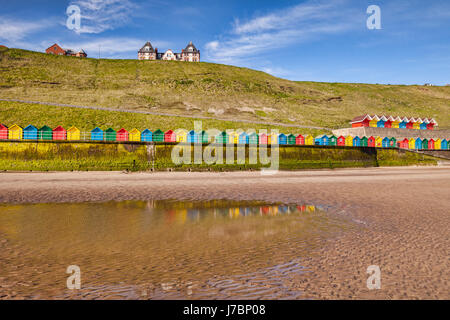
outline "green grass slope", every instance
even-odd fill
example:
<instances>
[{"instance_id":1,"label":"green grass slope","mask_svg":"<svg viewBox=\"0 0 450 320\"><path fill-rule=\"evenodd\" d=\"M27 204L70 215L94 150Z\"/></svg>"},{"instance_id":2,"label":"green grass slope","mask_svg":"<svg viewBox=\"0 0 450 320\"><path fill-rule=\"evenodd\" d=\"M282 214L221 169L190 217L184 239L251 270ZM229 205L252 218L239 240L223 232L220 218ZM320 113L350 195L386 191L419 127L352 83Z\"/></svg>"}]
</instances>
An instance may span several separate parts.
<instances>
[{"instance_id":1,"label":"green grass slope","mask_svg":"<svg viewBox=\"0 0 450 320\"><path fill-rule=\"evenodd\" d=\"M236 118L258 121L266 121L336 128L348 126L348 121L355 116L364 113L382 113L398 115L433 117L439 122L441 128L450 128L450 87L435 87L336 83L294 82L274 77L263 72L248 69L209 63L192 63L161 61L90 59L49 55L23 50L2 48L0 52L0 98L11 98L58 103L107 107L134 110L208 116L232 120Z\"/></svg>"}]
</instances>

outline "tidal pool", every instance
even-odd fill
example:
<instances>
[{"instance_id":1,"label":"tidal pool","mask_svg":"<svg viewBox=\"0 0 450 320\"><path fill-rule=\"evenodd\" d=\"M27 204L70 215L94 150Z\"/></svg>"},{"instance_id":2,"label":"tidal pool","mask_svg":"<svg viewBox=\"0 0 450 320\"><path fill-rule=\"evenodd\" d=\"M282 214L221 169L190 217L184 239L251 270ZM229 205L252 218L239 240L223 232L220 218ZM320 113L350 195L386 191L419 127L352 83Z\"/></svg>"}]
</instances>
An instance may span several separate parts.
<instances>
[{"instance_id":1,"label":"tidal pool","mask_svg":"<svg viewBox=\"0 0 450 320\"><path fill-rule=\"evenodd\" d=\"M295 204L289 205L217 200L201 202L163 201L133 201L98 203L8 205L0 205L0 299L23 298L35 299L50 298L105 299L228 299L255 299L302 298L301 294L289 283L292 276L308 272L302 264L302 258L306 257L326 240L353 227L352 223L311 204ZM81 290L69 290L66 285L67 277L66 270L71 264L81 268Z\"/></svg>"}]
</instances>

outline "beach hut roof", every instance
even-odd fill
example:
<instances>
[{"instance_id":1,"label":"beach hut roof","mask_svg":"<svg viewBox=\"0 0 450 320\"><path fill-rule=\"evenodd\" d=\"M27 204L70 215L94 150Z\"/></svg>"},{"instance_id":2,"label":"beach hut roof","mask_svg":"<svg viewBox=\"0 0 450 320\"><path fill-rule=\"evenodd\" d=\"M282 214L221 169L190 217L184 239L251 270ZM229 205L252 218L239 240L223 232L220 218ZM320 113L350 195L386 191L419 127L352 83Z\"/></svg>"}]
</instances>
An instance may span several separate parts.
<instances>
[{"instance_id":1,"label":"beach hut roof","mask_svg":"<svg viewBox=\"0 0 450 320\"><path fill-rule=\"evenodd\" d=\"M0 129L3 128L3 129L7 129L8 127L5 125L0 123Z\"/></svg>"},{"instance_id":2,"label":"beach hut roof","mask_svg":"<svg viewBox=\"0 0 450 320\"><path fill-rule=\"evenodd\" d=\"M146 129L142 131L142 134L148 134L153 132L148 129Z\"/></svg>"},{"instance_id":3,"label":"beach hut roof","mask_svg":"<svg viewBox=\"0 0 450 320\"><path fill-rule=\"evenodd\" d=\"M52 130L55 131L65 131L65 129L61 126L60 125L58 126L54 129Z\"/></svg>"},{"instance_id":4,"label":"beach hut roof","mask_svg":"<svg viewBox=\"0 0 450 320\"><path fill-rule=\"evenodd\" d=\"M165 132L167 133L165 134L171 134L175 132L173 130L169 130Z\"/></svg>"},{"instance_id":5,"label":"beach hut roof","mask_svg":"<svg viewBox=\"0 0 450 320\"><path fill-rule=\"evenodd\" d=\"M249 135L245 132L241 132L240 134L241 138L243 136L247 136Z\"/></svg>"},{"instance_id":6,"label":"beach hut roof","mask_svg":"<svg viewBox=\"0 0 450 320\"><path fill-rule=\"evenodd\" d=\"M49 126L45 125L38 130L43 131L52 131L52 130Z\"/></svg>"},{"instance_id":7,"label":"beach hut roof","mask_svg":"<svg viewBox=\"0 0 450 320\"><path fill-rule=\"evenodd\" d=\"M177 128L174 132L178 134L179 133L186 133L187 135L188 131L187 130L180 128L178 130Z\"/></svg>"},{"instance_id":8,"label":"beach hut roof","mask_svg":"<svg viewBox=\"0 0 450 320\"><path fill-rule=\"evenodd\" d=\"M115 132L117 132L113 129L111 128L108 128L108 129L104 131L108 133Z\"/></svg>"},{"instance_id":9,"label":"beach hut roof","mask_svg":"<svg viewBox=\"0 0 450 320\"><path fill-rule=\"evenodd\" d=\"M37 129L36 127L32 125L29 125L22 130L27 131L33 130L31 131L36 131Z\"/></svg>"},{"instance_id":10,"label":"beach hut roof","mask_svg":"<svg viewBox=\"0 0 450 320\"><path fill-rule=\"evenodd\" d=\"M128 131L126 129L122 128L116 132L119 133L128 133Z\"/></svg>"},{"instance_id":11,"label":"beach hut roof","mask_svg":"<svg viewBox=\"0 0 450 320\"><path fill-rule=\"evenodd\" d=\"M71 127L66 131L71 132L76 131L80 131L77 127L73 126Z\"/></svg>"},{"instance_id":12,"label":"beach hut roof","mask_svg":"<svg viewBox=\"0 0 450 320\"><path fill-rule=\"evenodd\" d=\"M163 131L159 129L158 128L155 132L154 130L154 134L164 133L163 132Z\"/></svg>"},{"instance_id":13,"label":"beach hut roof","mask_svg":"<svg viewBox=\"0 0 450 320\"><path fill-rule=\"evenodd\" d=\"M285 137L287 136L283 133L280 133L279 136L281 137Z\"/></svg>"},{"instance_id":14,"label":"beach hut roof","mask_svg":"<svg viewBox=\"0 0 450 320\"><path fill-rule=\"evenodd\" d=\"M133 128L133 129L128 132L130 133L134 133L132 134L139 133L141 132L136 128Z\"/></svg>"},{"instance_id":15,"label":"beach hut roof","mask_svg":"<svg viewBox=\"0 0 450 320\"><path fill-rule=\"evenodd\" d=\"M305 137L304 136L300 134L296 136L298 137L297 138L301 137Z\"/></svg>"},{"instance_id":16,"label":"beach hut roof","mask_svg":"<svg viewBox=\"0 0 450 320\"><path fill-rule=\"evenodd\" d=\"M103 132L103 130L102 130L98 127L94 128L91 132Z\"/></svg>"}]
</instances>

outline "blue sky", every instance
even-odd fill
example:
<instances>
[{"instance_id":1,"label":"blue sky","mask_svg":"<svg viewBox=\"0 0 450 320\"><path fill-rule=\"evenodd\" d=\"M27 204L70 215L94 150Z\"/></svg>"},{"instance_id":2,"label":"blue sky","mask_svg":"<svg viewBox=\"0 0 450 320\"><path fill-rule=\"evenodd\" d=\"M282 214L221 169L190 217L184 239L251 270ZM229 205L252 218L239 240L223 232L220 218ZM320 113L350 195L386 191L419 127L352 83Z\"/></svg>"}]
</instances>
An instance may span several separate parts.
<instances>
[{"instance_id":1,"label":"blue sky","mask_svg":"<svg viewBox=\"0 0 450 320\"><path fill-rule=\"evenodd\" d=\"M450 83L450 1L391 0L387 1L343 0L326 1L316 0L303 1L197 0L186 1L138 0L28 0L20 1L0 0L0 43L12 47L41 51L56 42L65 48L84 49L90 57L98 57L99 51L102 58L136 59L138 50L148 40L160 50L172 49L178 52L192 40L201 52L201 61L221 63L258 69L290 80L403 84L418 84L429 83L440 85ZM69 5L78 5L81 11L81 29L77 32L66 27L66 10ZM369 30L365 24L369 15L365 12L369 5L378 5L381 10L381 30Z\"/></svg>"}]
</instances>

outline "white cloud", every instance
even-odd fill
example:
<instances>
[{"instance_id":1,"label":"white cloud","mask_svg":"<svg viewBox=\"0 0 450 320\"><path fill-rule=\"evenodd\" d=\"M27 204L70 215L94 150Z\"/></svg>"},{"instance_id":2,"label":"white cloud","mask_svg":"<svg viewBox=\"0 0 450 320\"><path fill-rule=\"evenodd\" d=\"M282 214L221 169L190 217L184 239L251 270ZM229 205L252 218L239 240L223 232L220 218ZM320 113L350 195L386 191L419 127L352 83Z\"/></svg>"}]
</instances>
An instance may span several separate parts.
<instances>
[{"instance_id":1,"label":"white cloud","mask_svg":"<svg viewBox=\"0 0 450 320\"><path fill-rule=\"evenodd\" d=\"M282 48L316 38L328 34L341 33L355 28L360 21L361 26L365 25L365 10L356 11L344 6L345 0L339 0L330 2L310 1L291 7L275 11L265 15L257 17L245 22L236 19L229 34L222 39L209 42L205 45L207 58L216 62L237 64L249 59L259 54L269 53Z\"/></svg>"},{"instance_id":2,"label":"white cloud","mask_svg":"<svg viewBox=\"0 0 450 320\"><path fill-rule=\"evenodd\" d=\"M109 30L115 29L129 22L131 16L138 8L138 6L129 0L76 0L69 3L72 5L76 5L80 7L81 15L81 28L76 33L92 33L97 34Z\"/></svg>"},{"instance_id":3,"label":"white cloud","mask_svg":"<svg viewBox=\"0 0 450 320\"><path fill-rule=\"evenodd\" d=\"M33 33L38 32L50 26L49 21L45 20L38 21L32 22L17 20L4 17L0 17L0 39L7 42L12 43L19 41L23 39L27 36Z\"/></svg>"}]
</instances>

